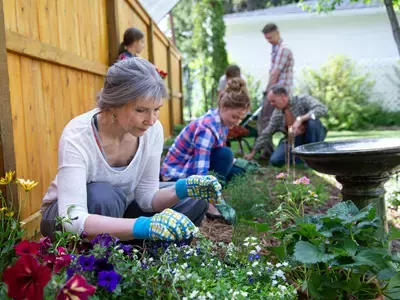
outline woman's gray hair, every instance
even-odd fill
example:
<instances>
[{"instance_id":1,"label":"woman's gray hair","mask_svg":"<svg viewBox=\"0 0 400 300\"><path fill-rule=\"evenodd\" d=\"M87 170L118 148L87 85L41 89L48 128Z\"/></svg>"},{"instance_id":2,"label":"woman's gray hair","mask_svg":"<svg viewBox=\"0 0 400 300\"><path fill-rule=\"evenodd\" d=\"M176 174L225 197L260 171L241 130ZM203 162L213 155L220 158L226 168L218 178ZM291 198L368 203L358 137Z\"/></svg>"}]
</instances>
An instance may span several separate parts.
<instances>
[{"instance_id":1,"label":"woman's gray hair","mask_svg":"<svg viewBox=\"0 0 400 300\"><path fill-rule=\"evenodd\" d=\"M145 59L134 57L116 63L108 69L105 79L104 86L98 94L97 97L97 106L103 110L110 110L121 107L132 101L143 99L154 101L157 103L161 101L161 99L169 97L165 83L156 70L155 66Z\"/></svg>"}]
</instances>

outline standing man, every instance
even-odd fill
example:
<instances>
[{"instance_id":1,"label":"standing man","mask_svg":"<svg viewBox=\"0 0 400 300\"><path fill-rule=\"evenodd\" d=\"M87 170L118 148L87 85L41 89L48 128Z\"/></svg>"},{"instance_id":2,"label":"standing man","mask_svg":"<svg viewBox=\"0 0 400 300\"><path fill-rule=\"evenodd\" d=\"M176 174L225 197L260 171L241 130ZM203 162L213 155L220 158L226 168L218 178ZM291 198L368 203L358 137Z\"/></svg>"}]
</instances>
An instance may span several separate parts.
<instances>
[{"instance_id":1,"label":"standing man","mask_svg":"<svg viewBox=\"0 0 400 300\"><path fill-rule=\"evenodd\" d=\"M275 85L279 85L285 88L289 95L291 95L293 88L293 73L294 61L292 51L283 42L280 36L280 33L276 24L272 23L269 23L262 28L262 32L267 41L272 45L271 64L269 79L265 93L265 97L262 110L257 123L258 134L260 135L263 130L267 127L275 107L267 100L267 92ZM266 158L270 156L273 150L272 138L269 143L265 145L265 149L262 149L262 157Z\"/></svg>"}]
</instances>

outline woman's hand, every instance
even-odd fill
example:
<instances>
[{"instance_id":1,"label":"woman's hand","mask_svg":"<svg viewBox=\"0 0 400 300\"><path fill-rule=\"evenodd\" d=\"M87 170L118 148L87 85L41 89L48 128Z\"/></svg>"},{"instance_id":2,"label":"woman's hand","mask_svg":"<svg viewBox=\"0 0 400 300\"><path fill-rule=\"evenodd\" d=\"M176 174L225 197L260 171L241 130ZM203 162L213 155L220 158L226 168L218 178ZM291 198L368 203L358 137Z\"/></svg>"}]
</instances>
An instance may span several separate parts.
<instances>
[{"instance_id":1,"label":"woman's hand","mask_svg":"<svg viewBox=\"0 0 400 300\"><path fill-rule=\"evenodd\" d=\"M203 176L197 175L193 175L185 179L181 179L177 181L176 186L176 192L179 198L182 200L188 197L198 200L203 200L212 204L222 203L222 192L221 194L222 186L215 177L211 175Z\"/></svg>"},{"instance_id":2,"label":"woman's hand","mask_svg":"<svg viewBox=\"0 0 400 300\"><path fill-rule=\"evenodd\" d=\"M160 213L156 214L152 217L139 217L134 224L132 232L135 239L145 239L158 240L175 241L185 239L189 239L197 229L195 225L186 216L171 209L166 209Z\"/></svg>"}]
</instances>

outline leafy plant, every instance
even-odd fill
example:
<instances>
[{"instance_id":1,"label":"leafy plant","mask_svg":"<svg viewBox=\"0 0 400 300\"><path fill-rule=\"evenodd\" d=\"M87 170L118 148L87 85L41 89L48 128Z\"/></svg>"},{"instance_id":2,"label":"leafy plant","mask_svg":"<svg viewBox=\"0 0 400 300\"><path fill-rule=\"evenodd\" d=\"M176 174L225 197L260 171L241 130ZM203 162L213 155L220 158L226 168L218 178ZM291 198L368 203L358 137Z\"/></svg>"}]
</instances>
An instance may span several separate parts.
<instances>
[{"instance_id":1,"label":"leafy plant","mask_svg":"<svg viewBox=\"0 0 400 300\"><path fill-rule=\"evenodd\" d=\"M22 223L20 221L20 212L23 210L28 199L28 194L38 183L33 181L21 179L23 178L15 180L15 171L7 171L4 177L0 178L0 185L6 186L9 190L10 197L7 200L0 189L0 198L1 202L0 213L0 279L2 278L2 274L6 266L10 264L15 258L14 246L21 240L25 233L25 231L22 227ZM19 205L16 208L14 201L14 197L11 186L15 184L19 185L25 190L25 195L24 199L20 201Z\"/></svg>"},{"instance_id":2,"label":"leafy plant","mask_svg":"<svg viewBox=\"0 0 400 300\"><path fill-rule=\"evenodd\" d=\"M289 277L310 294L313 299L344 299L349 296L358 299L371 299L383 294L390 298L400 292L397 275L400 270L400 257L398 253L390 253L387 248L391 240L400 237L400 232L394 228L389 235L382 237L377 234L377 229L381 227L381 220L377 217L375 209L372 205L360 210L350 201L339 203L328 210L327 214L297 218L292 226L274 232L273 235L281 240L281 245L272 249L275 257L284 260L289 261L293 268L287 273Z\"/></svg>"},{"instance_id":3,"label":"leafy plant","mask_svg":"<svg viewBox=\"0 0 400 300\"><path fill-rule=\"evenodd\" d=\"M355 130L365 128L370 124L371 116L378 112L382 111L379 105L368 102L372 93L372 89L375 83L366 75L359 72L354 62L344 56L337 56L332 58L318 70L308 69L304 70L305 82L304 91L318 99L326 105L329 110L327 116L321 119L326 127L331 130Z\"/></svg>"}]
</instances>

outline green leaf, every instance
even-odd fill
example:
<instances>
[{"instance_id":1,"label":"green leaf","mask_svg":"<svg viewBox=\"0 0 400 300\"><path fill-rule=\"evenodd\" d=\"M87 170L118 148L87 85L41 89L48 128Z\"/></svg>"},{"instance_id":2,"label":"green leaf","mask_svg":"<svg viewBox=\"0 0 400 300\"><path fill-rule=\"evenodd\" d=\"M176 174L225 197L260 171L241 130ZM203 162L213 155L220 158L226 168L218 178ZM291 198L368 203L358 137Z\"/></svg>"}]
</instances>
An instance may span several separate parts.
<instances>
[{"instance_id":1,"label":"green leaf","mask_svg":"<svg viewBox=\"0 0 400 300\"><path fill-rule=\"evenodd\" d=\"M362 250L357 254L355 258L355 262L351 265L365 265L377 268L378 269L384 269L386 268L386 264L382 254L373 250Z\"/></svg>"},{"instance_id":2,"label":"green leaf","mask_svg":"<svg viewBox=\"0 0 400 300\"><path fill-rule=\"evenodd\" d=\"M390 299L400 299L400 273L398 273L394 276L393 276L389 282L385 296L389 298Z\"/></svg>"},{"instance_id":3,"label":"green leaf","mask_svg":"<svg viewBox=\"0 0 400 300\"><path fill-rule=\"evenodd\" d=\"M400 230L395 227L392 227L390 230L388 238L389 238L389 242L397 239L400 239Z\"/></svg>"},{"instance_id":4,"label":"green leaf","mask_svg":"<svg viewBox=\"0 0 400 300\"><path fill-rule=\"evenodd\" d=\"M345 240L343 245L343 249L347 252L349 256L355 256L356 253L358 249L358 244L352 240Z\"/></svg>"},{"instance_id":5,"label":"green leaf","mask_svg":"<svg viewBox=\"0 0 400 300\"><path fill-rule=\"evenodd\" d=\"M321 277L319 274L315 273L314 272L311 276L309 281L308 282L307 286L309 294L315 299L324 299L324 298L319 289L319 288L321 284Z\"/></svg>"},{"instance_id":6,"label":"green leaf","mask_svg":"<svg viewBox=\"0 0 400 300\"><path fill-rule=\"evenodd\" d=\"M321 261L322 254L319 249L310 243L308 242L300 241L295 244L294 258L298 261L302 263L310 264L317 263Z\"/></svg>"},{"instance_id":7,"label":"green leaf","mask_svg":"<svg viewBox=\"0 0 400 300\"><path fill-rule=\"evenodd\" d=\"M386 280L384 281L390 280L393 276L397 274L397 272L390 268L386 268L388 269L381 270L378 274L377 276L379 280Z\"/></svg>"},{"instance_id":8,"label":"green leaf","mask_svg":"<svg viewBox=\"0 0 400 300\"><path fill-rule=\"evenodd\" d=\"M249 225L255 229L256 229L257 233L269 232L270 228L269 224L265 223L261 223L253 221L242 219L241 218L241 222L246 224Z\"/></svg>"},{"instance_id":9,"label":"green leaf","mask_svg":"<svg viewBox=\"0 0 400 300\"><path fill-rule=\"evenodd\" d=\"M277 255L280 260L284 260L286 256L286 252L285 247L281 246L277 247L268 247L268 251L269 250L275 254Z\"/></svg>"},{"instance_id":10,"label":"green leaf","mask_svg":"<svg viewBox=\"0 0 400 300\"><path fill-rule=\"evenodd\" d=\"M350 201L345 201L347 202L341 202L329 209L327 215L330 216L337 216L342 219L349 219L349 217L356 215L359 213L359 209L356 207L354 203Z\"/></svg>"}]
</instances>

